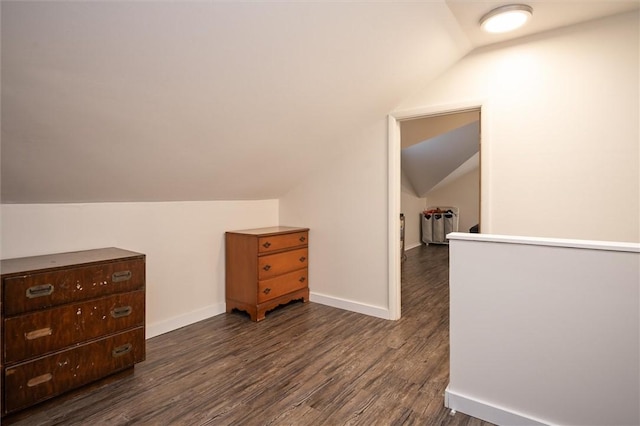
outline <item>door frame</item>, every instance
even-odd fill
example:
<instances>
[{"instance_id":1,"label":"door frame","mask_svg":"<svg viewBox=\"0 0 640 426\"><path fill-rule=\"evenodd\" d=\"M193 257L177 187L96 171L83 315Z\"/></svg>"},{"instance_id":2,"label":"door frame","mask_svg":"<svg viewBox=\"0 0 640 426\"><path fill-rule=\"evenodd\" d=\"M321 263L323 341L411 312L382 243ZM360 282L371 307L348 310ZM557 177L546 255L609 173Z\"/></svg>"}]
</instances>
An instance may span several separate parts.
<instances>
[{"instance_id":1,"label":"door frame","mask_svg":"<svg viewBox=\"0 0 640 426\"><path fill-rule=\"evenodd\" d=\"M400 252L401 248L399 219L401 211L401 145L400 122L406 120L462 112L472 109L480 109L480 169L481 173L480 180L480 216L482 220L482 230L484 234L490 232L491 226L489 222L488 195L489 159L488 131L489 115L486 100L471 100L452 104L427 106L414 109L395 111L388 115L388 266L388 304L389 319L396 320L401 319L401 263Z\"/></svg>"}]
</instances>

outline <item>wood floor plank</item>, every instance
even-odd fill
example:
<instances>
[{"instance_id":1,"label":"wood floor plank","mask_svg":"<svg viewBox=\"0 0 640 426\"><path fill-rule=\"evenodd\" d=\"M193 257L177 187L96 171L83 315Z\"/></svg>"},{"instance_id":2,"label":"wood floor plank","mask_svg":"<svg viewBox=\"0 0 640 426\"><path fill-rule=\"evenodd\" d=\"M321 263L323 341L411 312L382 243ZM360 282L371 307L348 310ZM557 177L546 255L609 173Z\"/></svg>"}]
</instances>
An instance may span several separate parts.
<instances>
[{"instance_id":1,"label":"wood floor plank","mask_svg":"<svg viewBox=\"0 0 640 426\"><path fill-rule=\"evenodd\" d=\"M402 267L402 318L397 321L388 321L313 303L292 303L268 313L265 321L254 323L244 313L223 314L148 340L146 361L136 366L132 374L122 374L116 379L108 379L29 409L3 420L3 424L24 425L207 425L399 425L490 426L490 424L459 413L452 416L443 404L449 369L448 296L448 246L431 245L410 250Z\"/></svg>"}]
</instances>

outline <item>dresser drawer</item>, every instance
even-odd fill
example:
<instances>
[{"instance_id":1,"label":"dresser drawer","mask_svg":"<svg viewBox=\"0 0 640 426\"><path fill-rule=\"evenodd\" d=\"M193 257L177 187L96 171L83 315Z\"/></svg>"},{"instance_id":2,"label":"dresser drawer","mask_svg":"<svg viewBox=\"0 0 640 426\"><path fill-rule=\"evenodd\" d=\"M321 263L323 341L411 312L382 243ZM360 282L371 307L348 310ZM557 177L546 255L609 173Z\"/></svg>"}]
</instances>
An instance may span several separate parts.
<instances>
[{"instance_id":1,"label":"dresser drawer","mask_svg":"<svg viewBox=\"0 0 640 426\"><path fill-rule=\"evenodd\" d=\"M11 367L5 369L4 385L9 391L5 392L5 398L3 408L4 413L12 412L57 395L67 390L89 383L112 373L123 370L145 359L145 351L144 330L142 327L102 339Z\"/></svg>"},{"instance_id":2,"label":"dresser drawer","mask_svg":"<svg viewBox=\"0 0 640 426\"><path fill-rule=\"evenodd\" d=\"M258 279L261 280L272 278L279 275L296 270L308 267L308 248L303 248L281 253L259 257L258 262Z\"/></svg>"},{"instance_id":3,"label":"dresser drawer","mask_svg":"<svg viewBox=\"0 0 640 426\"><path fill-rule=\"evenodd\" d=\"M145 262L141 259L137 259L83 267L79 267L61 270L4 278L3 283L3 304L5 316L18 314L48 307L55 306L121 292L126 292L143 288L145 280Z\"/></svg>"},{"instance_id":4,"label":"dresser drawer","mask_svg":"<svg viewBox=\"0 0 640 426\"><path fill-rule=\"evenodd\" d=\"M143 325L145 317L145 295L143 290L133 292L114 295L95 300L63 306L5 319L4 323L5 363L11 363L39 356L78 343L123 330Z\"/></svg>"},{"instance_id":5,"label":"dresser drawer","mask_svg":"<svg viewBox=\"0 0 640 426\"><path fill-rule=\"evenodd\" d=\"M301 232L268 236L262 237L258 239L258 253L268 253L291 248L304 246L308 245L308 232Z\"/></svg>"},{"instance_id":6,"label":"dresser drawer","mask_svg":"<svg viewBox=\"0 0 640 426\"><path fill-rule=\"evenodd\" d=\"M304 269L292 272L270 279L260 281L258 285L258 303L261 303L309 286L308 285L308 269Z\"/></svg>"}]
</instances>

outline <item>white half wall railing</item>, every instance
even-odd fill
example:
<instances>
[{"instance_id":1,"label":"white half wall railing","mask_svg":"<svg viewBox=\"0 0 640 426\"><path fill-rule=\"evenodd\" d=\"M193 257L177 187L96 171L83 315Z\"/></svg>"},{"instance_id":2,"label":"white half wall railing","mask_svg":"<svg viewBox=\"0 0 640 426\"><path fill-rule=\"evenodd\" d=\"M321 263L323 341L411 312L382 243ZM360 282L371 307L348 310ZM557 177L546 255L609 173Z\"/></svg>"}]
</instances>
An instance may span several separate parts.
<instances>
[{"instance_id":1,"label":"white half wall railing","mask_svg":"<svg viewBox=\"0 0 640 426\"><path fill-rule=\"evenodd\" d=\"M445 406L499 425L639 425L640 418L640 244L456 233L450 233L450 380L445 396Z\"/></svg>"}]
</instances>

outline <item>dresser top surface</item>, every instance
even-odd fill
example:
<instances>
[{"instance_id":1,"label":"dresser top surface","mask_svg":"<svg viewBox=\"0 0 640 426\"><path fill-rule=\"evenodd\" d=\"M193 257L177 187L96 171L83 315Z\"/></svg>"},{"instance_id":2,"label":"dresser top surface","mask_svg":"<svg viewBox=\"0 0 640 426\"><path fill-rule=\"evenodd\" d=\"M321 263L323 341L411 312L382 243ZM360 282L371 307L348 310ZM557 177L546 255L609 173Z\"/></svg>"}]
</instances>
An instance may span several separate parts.
<instances>
[{"instance_id":1,"label":"dresser top surface","mask_svg":"<svg viewBox=\"0 0 640 426\"><path fill-rule=\"evenodd\" d=\"M144 257L144 254L113 247L104 248L62 253L26 257L1 260L0 267L0 272L3 276L28 272L61 268L76 265L88 264L129 258Z\"/></svg>"},{"instance_id":2,"label":"dresser top surface","mask_svg":"<svg viewBox=\"0 0 640 426\"><path fill-rule=\"evenodd\" d=\"M296 227L286 226L276 226L272 227L259 228L242 230L230 231L226 233L244 234L262 236L266 236L276 234L289 233L302 232L309 231L309 228Z\"/></svg>"}]
</instances>

